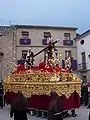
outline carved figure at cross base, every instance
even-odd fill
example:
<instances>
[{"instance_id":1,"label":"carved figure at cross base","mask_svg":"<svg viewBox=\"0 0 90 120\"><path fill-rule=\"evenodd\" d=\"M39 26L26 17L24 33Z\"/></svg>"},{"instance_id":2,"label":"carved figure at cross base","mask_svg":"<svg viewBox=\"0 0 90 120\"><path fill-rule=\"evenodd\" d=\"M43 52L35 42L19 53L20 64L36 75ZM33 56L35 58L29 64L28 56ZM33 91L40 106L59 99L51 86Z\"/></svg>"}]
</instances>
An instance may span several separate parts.
<instances>
[{"instance_id":1,"label":"carved figure at cross base","mask_svg":"<svg viewBox=\"0 0 90 120\"><path fill-rule=\"evenodd\" d=\"M30 47L27 52L26 61L25 63L27 67L32 68L34 63L34 53L31 49Z\"/></svg>"}]
</instances>

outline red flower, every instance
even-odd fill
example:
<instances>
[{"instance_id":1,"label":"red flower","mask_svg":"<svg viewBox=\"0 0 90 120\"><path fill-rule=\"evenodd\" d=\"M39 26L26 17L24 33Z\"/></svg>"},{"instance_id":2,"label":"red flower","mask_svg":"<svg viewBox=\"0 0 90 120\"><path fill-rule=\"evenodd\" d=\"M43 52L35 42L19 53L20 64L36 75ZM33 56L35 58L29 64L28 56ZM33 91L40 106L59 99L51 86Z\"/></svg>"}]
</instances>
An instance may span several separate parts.
<instances>
[{"instance_id":1,"label":"red flower","mask_svg":"<svg viewBox=\"0 0 90 120\"><path fill-rule=\"evenodd\" d=\"M59 72L63 70L60 68L55 68L56 72Z\"/></svg>"},{"instance_id":2,"label":"red flower","mask_svg":"<svg viewBox=\"0 0 90 120\"><path fill-rule=\"evenodd\" d=\"M53 68L51 67L49 67L45 69L49 72L53 72Z\"/></svg>"},{"instance_id":3,"label":"red flower","mask_svg":"<svg viewBox=\"0 0 90 120\"><path fill-rule=\"evenodd\" d=\"M43 62L42 61L39 65L39 69L45 69L45 63Z\"/></svg>"}]
</instances>

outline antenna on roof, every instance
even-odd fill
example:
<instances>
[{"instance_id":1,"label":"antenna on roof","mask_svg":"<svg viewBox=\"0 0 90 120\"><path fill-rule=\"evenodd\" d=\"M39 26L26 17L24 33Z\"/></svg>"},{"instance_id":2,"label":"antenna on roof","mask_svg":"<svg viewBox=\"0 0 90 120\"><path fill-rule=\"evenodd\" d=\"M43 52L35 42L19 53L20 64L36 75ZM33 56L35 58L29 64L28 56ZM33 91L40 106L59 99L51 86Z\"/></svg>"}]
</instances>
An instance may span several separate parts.
<instances>
[{"instance_id":1,"label":"antenna on roof","mask_svg":"<svg viewBox=\"0 0 90 120\"><path fill-rule=\"evenodd\" d=\"M11 21L9 21L9 26L11 26Z\"/></svg>"}]
</instances>

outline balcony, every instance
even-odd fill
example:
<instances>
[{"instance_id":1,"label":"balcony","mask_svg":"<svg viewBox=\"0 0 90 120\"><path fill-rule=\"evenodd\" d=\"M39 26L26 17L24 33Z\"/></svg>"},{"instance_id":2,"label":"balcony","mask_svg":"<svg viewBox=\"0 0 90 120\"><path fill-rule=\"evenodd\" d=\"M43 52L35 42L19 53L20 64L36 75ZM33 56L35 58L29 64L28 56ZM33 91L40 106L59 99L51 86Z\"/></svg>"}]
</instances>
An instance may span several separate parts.
<instances>
[{"instance_id":1,"label":"balcony","mask_svg":"<svg viewBox=\"0 0 90 120\"><path fill-rule=\"evenodd\" d=\"M31 43L31 39L22 39L21 37L20 41L20 45L30 45Z\"/></svg>"},{"instance_id":2,"label":"balcony","mask_svg":"<svg viewBox=\"0 0 90 120\"><path fill-rule=\"evenodd\" d=\"M18 60L18 66L19 64L24 65L24 64L26 60Z\"/></svg>"},{"instance_id":3,"label":"balcony","mask_svg":"<svg viewBox=\"0 0 90 120\"><path fill-rule=\"evenodd\" d=\"M63 40L63 45L73 45L73 40Z\"/></svg>"},{"instance_id":4,"label":"balcony","mask_svg":"<svg viewBox=\"0 0 90 120\"><path fill-rule=\"evenodd\" d=\"M42 44L44 45L48 45L47 39L42 39Z\"/></svg>"},{"instance_id":5,"label":"balcony","mask_svg":"<svg viewBox=\"0 0 90 120\"><path fill-rule=\"evenodd\" d=\"M74 71L78 70L77 69L77 60L72 60L71 58L71 69Z\"/></svg>"},{"instance_id":6,"label":"balcony","mask_svg":"<svg viewBox=\"0 0 90 120\"><path fill-rule=\"evenodd\" d=\"M77 60L75 60L71 59L71 69L74 71L78 70L77 69ZM64 70L65 66L65 60L62 60L62 67Z\"/></svg>"},{"instance_id":7,"label":"balcony","mask_svg":"<svg viewBox=\"0 0 90 120\"><path fill-rule=\"evenodd\" d=\"M81 71L86 71L87 69L86 63L80 63L82 64L78 64L78 70Z\"/></svg>"}]
</instances>

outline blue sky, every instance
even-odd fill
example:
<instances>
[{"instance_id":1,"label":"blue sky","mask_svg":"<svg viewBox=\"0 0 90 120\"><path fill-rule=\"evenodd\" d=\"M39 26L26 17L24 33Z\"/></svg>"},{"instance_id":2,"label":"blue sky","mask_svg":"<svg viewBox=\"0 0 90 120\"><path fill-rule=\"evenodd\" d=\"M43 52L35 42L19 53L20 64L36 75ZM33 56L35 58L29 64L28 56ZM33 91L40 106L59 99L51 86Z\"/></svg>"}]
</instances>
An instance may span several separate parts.
<instances>
[{"instance_id":1,"label":"blue sky","mask_svg":"<svg viewBox=\"0 0 90 120\"><path fill-rule=\"evenodd\" d=\"M8 25L10 20L12 24L30 24L43 25L47 25L64 26L72 26L80 28L77 31L81 33L89 29L90 29L90 0L0 0L0 24L3 25Z\"/></svg>"}]
</instances>

